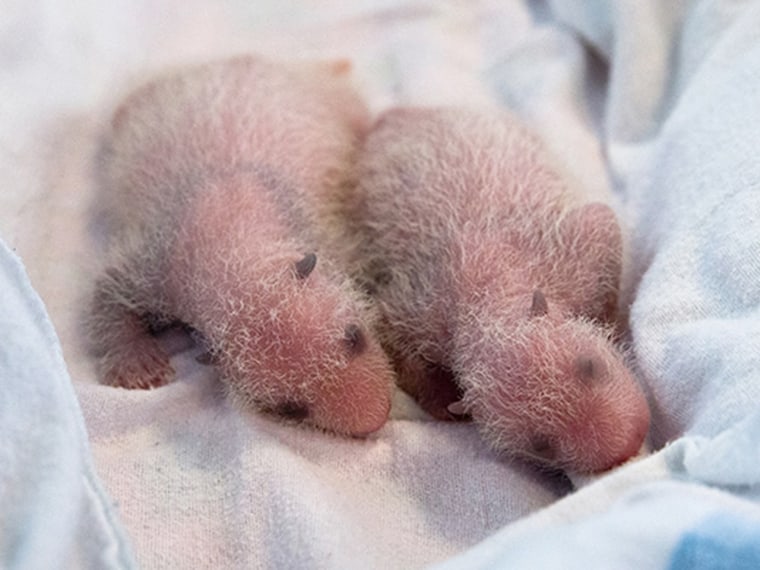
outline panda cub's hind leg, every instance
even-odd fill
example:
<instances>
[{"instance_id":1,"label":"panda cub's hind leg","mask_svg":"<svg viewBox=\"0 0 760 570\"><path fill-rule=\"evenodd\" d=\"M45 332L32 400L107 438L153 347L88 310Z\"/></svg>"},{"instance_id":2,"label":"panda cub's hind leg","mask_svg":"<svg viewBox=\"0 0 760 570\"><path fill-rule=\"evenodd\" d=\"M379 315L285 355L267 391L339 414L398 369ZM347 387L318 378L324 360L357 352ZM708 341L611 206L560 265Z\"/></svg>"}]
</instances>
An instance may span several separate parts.
<instances>
[{"instance_id":1,"label":"panda cub's hind leg","mask_svg":"<svg viewBox=\"0 0 760 570\"><path fill-rule=\"evenodd\" d=\"M170 358L151 331L155 326L157 311L150 293L142 289L128 276L129 272L112 267L98 280L89 321L90 343L97 357L97 372L101 383L132 389L148 389L161 386L173 380L175 372L170 362Z\"/></svg>"},{"instance_id":2,"label":"panda cub's hind leg","mask_svg":"<svg viewBox=\"0 0 760 570\"><path fill-rule=\"evenodd\" d=\"M436 419L449 421L467 419L464 413L458 414L449 407L462 399L463 393L456 381L454 373L447 367L440 364L427 361L417 356L403 356L395 355L395 366L398 386L413 397L424 410Z\"/></svg>"}]
</instances>

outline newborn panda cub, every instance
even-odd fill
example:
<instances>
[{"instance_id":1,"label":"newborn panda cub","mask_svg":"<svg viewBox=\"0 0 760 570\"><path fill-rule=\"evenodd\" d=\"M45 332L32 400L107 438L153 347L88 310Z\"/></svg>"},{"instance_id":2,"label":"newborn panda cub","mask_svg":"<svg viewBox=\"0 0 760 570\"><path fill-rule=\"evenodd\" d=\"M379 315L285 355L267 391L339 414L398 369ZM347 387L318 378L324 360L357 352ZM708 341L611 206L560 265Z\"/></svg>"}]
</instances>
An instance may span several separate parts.
<instances>
[{"instance_id":1,"label":"newborn panda cub","mask_svg":"<svg viewBox=\"0 0 760 570\"><path fill-rule=\"evenodd\" d=\"M107 267L97 282L88 324L102 382L128 388L150 388L169 382L174 374L169 358L150 333L152 327L181 322L199 333L234 402L332 431L359 436L375 431L385 423L390 407L394 371L373 333L373 315L364 298L324 251L326 231L319 224L327 198L345 184L354 164L357 141L368 128L368 111L349 83L347 62L276 63L255 57L242 57L184 69L156 80L133 92L115 113L101 162L106 217L111 231Z\"/></svg>"},{"instance_id":2,"label":"newborn panda cub","mask_svg":"<svg viewBox=\"0 0 760 570\"><path fill-rule=\"evenodd\" d=\"M648 431L649 411L642 392L612 340L622 255L621 232L613 211L604 204L587 203L564 182L539 140L510 114L459 109L409 109L394 109L382 116L368 137L360 156L356 192L345 200L342 214L348 231L360 237L343 251L353 272L375 298L382 314L377 326L381 340L394 360L400 383L431 415L445 420L470 415L487 441L500 452L578 473L607 470L637 453Z\"/></svg>"}]
</instances>

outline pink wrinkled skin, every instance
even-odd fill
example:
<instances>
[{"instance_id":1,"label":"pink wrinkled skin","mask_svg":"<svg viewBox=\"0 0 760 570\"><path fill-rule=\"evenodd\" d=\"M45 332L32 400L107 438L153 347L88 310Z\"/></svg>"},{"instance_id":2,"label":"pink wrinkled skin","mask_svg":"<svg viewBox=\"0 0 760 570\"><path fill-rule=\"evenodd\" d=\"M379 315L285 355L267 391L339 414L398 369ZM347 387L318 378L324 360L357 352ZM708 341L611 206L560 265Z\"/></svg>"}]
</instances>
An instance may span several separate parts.
<instances>
[{"instance_id":1,"label":"pink wrinkled skin","mask_svg":"<svg viewBox=\"0 0 760 570\"><path fill-rule=\"evenodd\" d=\"M643 393L612 340L622 255L621 232L613 211L604 204L585 204L561 177L538 139L509 114L451 109L395 109L382 116L366 140L359 163L357 192L346 203L343 214L355 239L343 252L353 271L375 298L382 314L379 324L380 339L393 358L401 386L435 417L447 420L470 415L487 441L498 451L549 466L579 472L600 472L623 462L638 452L648 431L649 411Z\"/></svg>"},{"instance_id":2,"label":"pink wrinkled skin","mask_svg":"<svg viewBox=\"0 0 760 570\"><path fill-rule=\"evenodd\" d=\"M330 216L320 209L352 176L357 142L368 127L367 109L349 84L347 62L277 64L253 57L242 57L182 70L151 82L130 95L115 114L101 164L106 215L112 231L106 270L98 281L88 325L103 383L130 388L150 388L170 381L174 374L168 356L149 333L148 323L159 326L179 321L191 327L202 341L235 403L336 432L361 436L379 429L387 421L394 373L379 343L373 336L373 312L345 274L336 267L327 248L330 232L317 221Z\"/></svg>"}]
</instances>

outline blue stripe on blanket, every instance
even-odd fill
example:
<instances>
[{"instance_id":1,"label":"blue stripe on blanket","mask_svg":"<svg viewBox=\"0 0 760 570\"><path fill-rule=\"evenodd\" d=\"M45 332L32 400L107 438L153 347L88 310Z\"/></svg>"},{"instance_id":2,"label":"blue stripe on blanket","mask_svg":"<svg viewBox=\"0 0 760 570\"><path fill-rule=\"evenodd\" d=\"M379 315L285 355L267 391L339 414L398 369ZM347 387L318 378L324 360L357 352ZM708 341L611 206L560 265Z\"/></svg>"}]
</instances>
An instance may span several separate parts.
<instances>
[{"instance_id":1,"label":"blue stripe on blanket","mask_svg":"<svg viewBox=\"0 0 760 570\"><path fill-rule=\"evenodd\" d=\"M760 569L760 521L740 517L735 514L719 513L708 518L693 530L687 531L676 547L670 563L670 570L715 570L719 569L734 570L753 570Z\"/></svg>"}]
</instances>

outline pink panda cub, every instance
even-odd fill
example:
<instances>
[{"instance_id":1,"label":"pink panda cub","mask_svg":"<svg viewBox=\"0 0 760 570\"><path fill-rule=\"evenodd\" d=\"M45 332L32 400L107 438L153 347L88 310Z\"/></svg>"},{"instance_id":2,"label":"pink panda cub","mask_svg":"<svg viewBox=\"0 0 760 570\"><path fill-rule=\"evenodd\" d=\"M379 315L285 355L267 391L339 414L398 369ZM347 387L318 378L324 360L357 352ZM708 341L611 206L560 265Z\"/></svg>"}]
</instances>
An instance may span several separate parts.
<instances>
[{"instance_id":1,"label":"pink panda cub","mask_svg":"<svg viewBox=\"0 0 760 570\"><path fill-rule=\"evenodd\" d=\"M393 373L385 353L373 335L373 311L326 249L328 231L321 223L323 207L352 174L357 143L369 124L364 104L349 84L347 63L278 63L255 57L241 57L183 69L162 77L133 92L116 112L101 164L106 212L112 228L107 267L97 284L88 326L103 382L134 389L163 385L175 375L168 357L150 333L150 325L180 321L196 330L208 348L234 402L335 432L360 436L375 431L385 423L390 409Z\"/></svg>"},{"instance_id":2,"label":"pink panda cub","mask_svg":"<svg viewBox=\"0 0 760 570\"><path fill-rule=\"evenodd\" d=\"M358 187L342 211L351 232L359 237L344 253L355 273L375 298L381 313L378 332L396 367L400 384L432 415L445 420L470 415L487 441L502 452L575 472L598 472L624 462L638 451L648 431L649 413L644 395L612 340L610 324L615 313L622 252L620 228L611 209L603 204L586 204L562 179L540 141L510 114L491 111L410 108L390 110L381 117L365 142L358 168Z\"/></svg>"}]
</instances>

